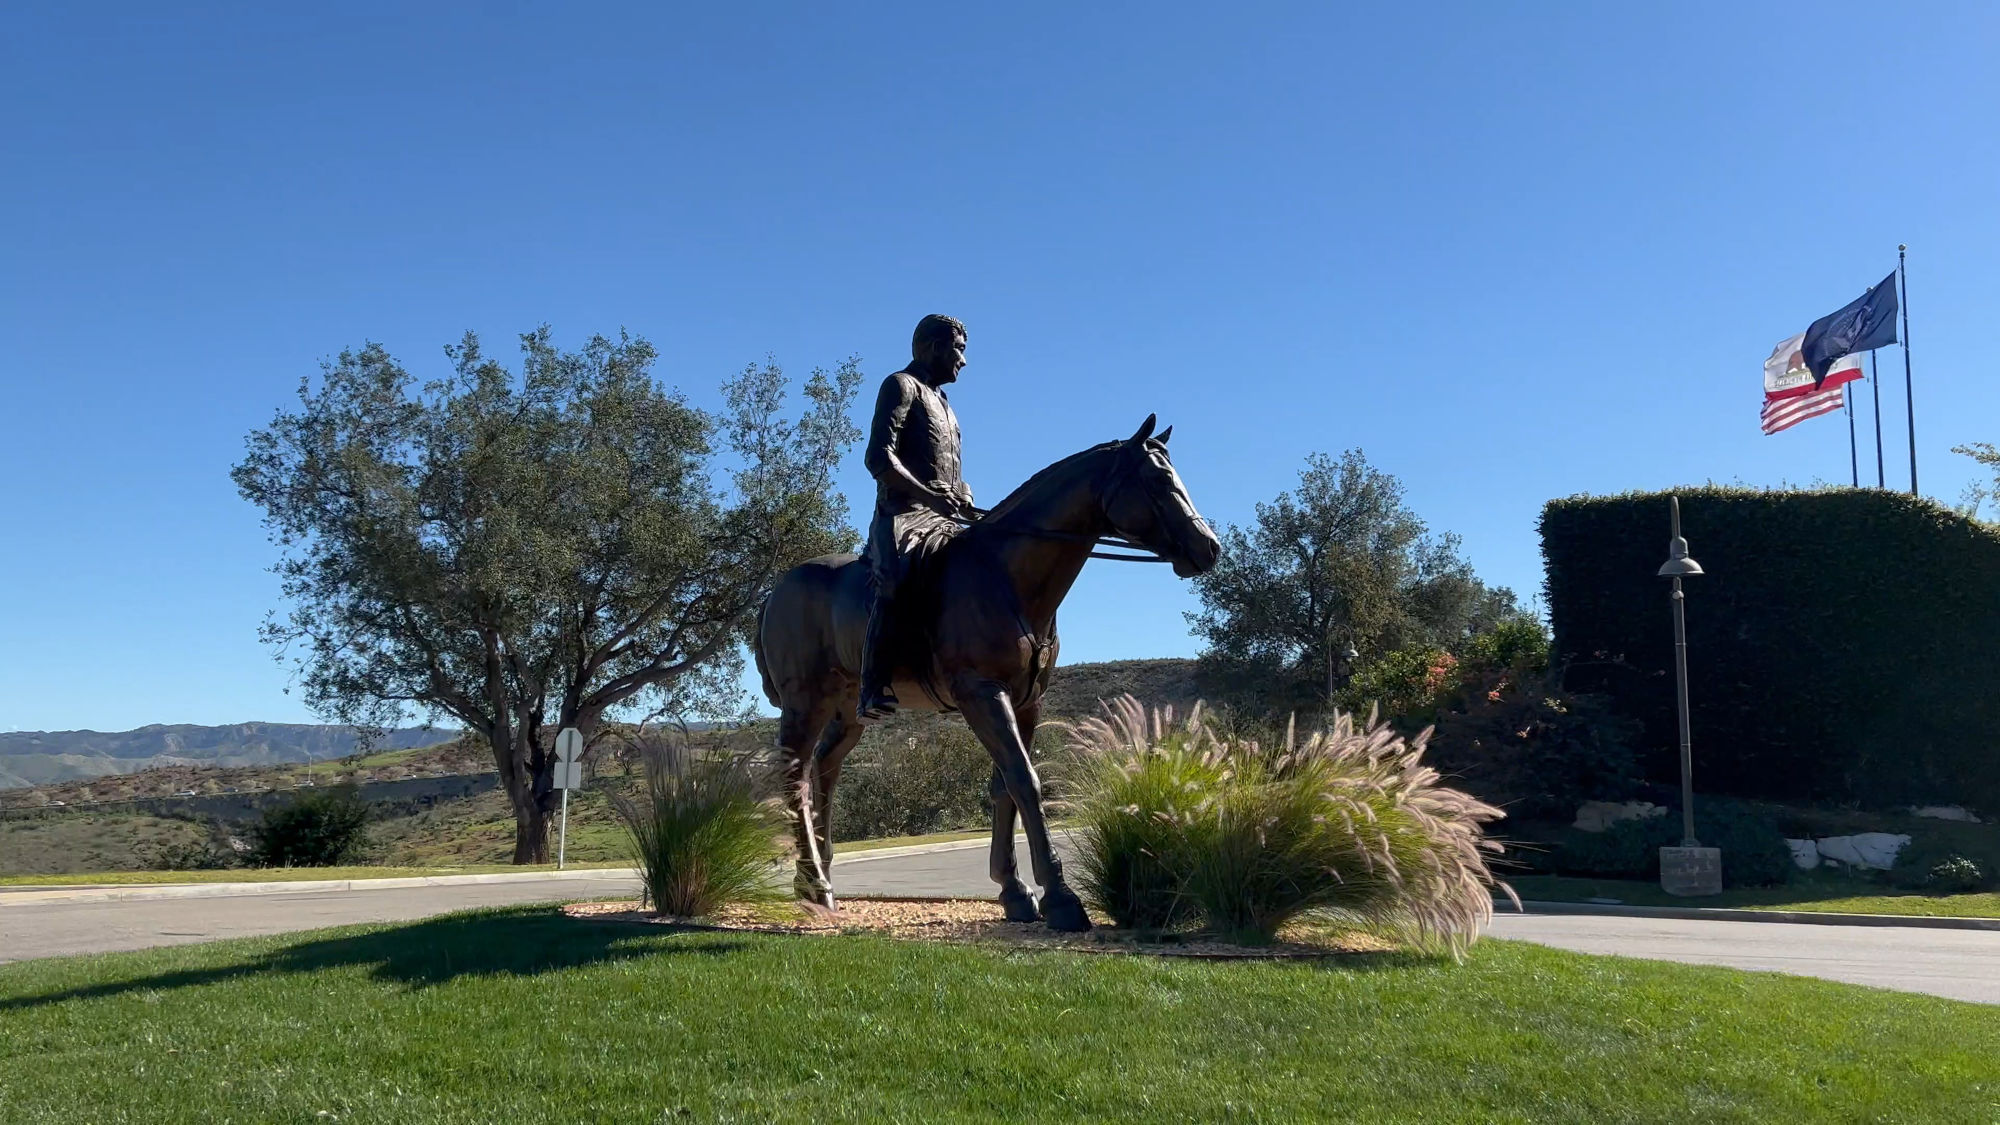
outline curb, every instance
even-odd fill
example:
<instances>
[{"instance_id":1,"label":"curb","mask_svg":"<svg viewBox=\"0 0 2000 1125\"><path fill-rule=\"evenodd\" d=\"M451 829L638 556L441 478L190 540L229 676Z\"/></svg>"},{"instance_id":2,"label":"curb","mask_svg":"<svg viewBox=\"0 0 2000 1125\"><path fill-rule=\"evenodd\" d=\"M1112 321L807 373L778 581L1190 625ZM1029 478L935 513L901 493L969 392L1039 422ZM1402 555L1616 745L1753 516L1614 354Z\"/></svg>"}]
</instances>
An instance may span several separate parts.
<instances>
[{"instance_id":1,"label":"curb","mask_svg":"<svg viewBox=\"0 0 2000 1125\"><path fill-rule=\"evenodd\" d=\"M637 879L635 868L587 868L561 871L509 872L458 875L220 883L103 885L12 890L0 895L0 909L15 904L104 901L137 901L278 894L305 894L360 890L489 884L545 880L564 881L600 878ZM988 840L977 839L866 850L833 857L837 866L910 855L988 847Z\"/></svg>"},{"instance_id":2,"label":"curb","mask_svg":"<svg viewBox=\"0 0 2000 1125\"><path fill-rule=\"evenodd\" d=\"M2000 931L2000 918L1869 914L1729 908L1676 907L1651 907L1582 903L1522 901L1520 911L1499 908L1512 905L1504 900L1496 900L1496 914L1580 915L1685 920L1756 922L1841 926L1890 927Z\"/></svg>"}]
</instances>

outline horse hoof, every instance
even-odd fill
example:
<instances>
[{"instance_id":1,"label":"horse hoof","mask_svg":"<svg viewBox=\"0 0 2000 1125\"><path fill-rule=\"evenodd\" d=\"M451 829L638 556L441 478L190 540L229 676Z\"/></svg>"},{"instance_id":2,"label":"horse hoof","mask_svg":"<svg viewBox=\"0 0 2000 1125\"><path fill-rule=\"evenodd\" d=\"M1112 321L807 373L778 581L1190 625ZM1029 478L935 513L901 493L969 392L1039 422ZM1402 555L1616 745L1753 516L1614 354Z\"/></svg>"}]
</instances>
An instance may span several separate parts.
<instances>
[{"instance_id":1,"label":"horse hoof","mask_svg":"<svg viewBox=\"0 0 2000 1125\"><path fill-rule=\"evenodd\" d=\"M1041 918L1050 929L1061 932L1084 932L1090 930L1092 925L1081 902L1075 894L1064 887L1057 887L1044 893L1041 903Z\"/></svg>"},{"instance_id":2,"label":"horse hoof","mask_svg":"<svg viewBox=\"0 0 2000 1125\"><path fill-rule=\"evenodd\" d=\"M1020 883L1016 883L1003 889L998 897L998 902L1002 906L1005 919L1010 922L1023 923L1031 923L1038 920L1039 916L1033 896Z\"/></svg>"}]
</instances>

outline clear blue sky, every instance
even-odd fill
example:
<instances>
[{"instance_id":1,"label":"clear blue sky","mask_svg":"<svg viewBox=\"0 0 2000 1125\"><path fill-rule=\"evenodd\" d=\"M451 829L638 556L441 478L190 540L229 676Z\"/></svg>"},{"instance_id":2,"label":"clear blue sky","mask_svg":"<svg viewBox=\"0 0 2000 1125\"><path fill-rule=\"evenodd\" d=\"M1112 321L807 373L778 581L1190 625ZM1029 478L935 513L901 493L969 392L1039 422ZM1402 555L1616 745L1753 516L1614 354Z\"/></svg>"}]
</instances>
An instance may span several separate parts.
<instances>
[{"instance_id":1,"label":"clear blue sky","mask_svg":"<svg viewBox=\"0 0 2000 1125\"><path fill-rule=\"evenodd\" d=\"M1763 485L1847 480L1846 425L1829 417L1769 439L1757 432L1760 363L1773 345L1885 275L1908 242L1923 491L1953 501L1976 469L1949 446L2000 437L2000 379L1977 341L2000 305L1999 10L1985 4L1462 6L1005 5L986 15L938 5L462 5L17 5L0 44L6 236L1 242L0 729L128 728L150 722L311 721L254 632L276 600L272 547L226 476L244 442L331 353L372 338L425 374L442 369L441 346L474 328L497 350L544 321L568 344L625 326L660 346L662 375L706 403L721 377L769 353L797 373L856 352L874 376L900 365L916 318L940 310L969 323L971 364L958 391L971 484L989 502L1046 461L1133 428L1149 410L1176 424L1175 457L1205 515L1235 523L1293 480L1306 454L1355 446L1407 482L1411 503L1434 528L1457 531L1482 575L1531 595L1542 576L1533 520L1549 497L1712 480ZM1066 660L1192 654L1189 589L1157 569L1096 564L1063 614ZM1908 486L1900 354L1884 409L1891 486ZM870 497L858 459L840 477L859 509Z\"/></svg>"}]
</instances>

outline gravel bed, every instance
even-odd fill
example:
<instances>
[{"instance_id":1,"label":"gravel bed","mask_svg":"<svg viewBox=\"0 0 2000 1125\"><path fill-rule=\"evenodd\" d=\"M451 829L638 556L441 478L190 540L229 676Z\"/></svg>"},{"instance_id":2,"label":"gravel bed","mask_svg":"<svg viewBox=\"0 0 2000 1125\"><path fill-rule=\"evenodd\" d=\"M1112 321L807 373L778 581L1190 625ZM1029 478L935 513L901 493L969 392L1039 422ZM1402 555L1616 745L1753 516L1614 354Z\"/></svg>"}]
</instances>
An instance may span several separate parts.
<instances>
[{"instance_id":1,"label":"gravel bed","mask_svg":"<svg viewBox=\"0 0 2000 1125\"><path fill-rule=\"evenodd\" d=\"M1280 936L1285 939L1270 945L1249 946L1212 939L1200 934L1142 935L1110 927L1102 917L1092 916L1097 928L1082 934L1058 933L1039 923L1006 922L997 903L983 900L852 898L843 900L837 913L830 915L792 903L736 905L705 918L685 918L644 912L635 901L576 903L563 908L571 918L716 930L818 936L869 934L908 940L1019 945L1075 951L1225 959L1311 958L1393 951L1392 944L1362 933L1300 926Z\"/></svg>"}]
</instances>

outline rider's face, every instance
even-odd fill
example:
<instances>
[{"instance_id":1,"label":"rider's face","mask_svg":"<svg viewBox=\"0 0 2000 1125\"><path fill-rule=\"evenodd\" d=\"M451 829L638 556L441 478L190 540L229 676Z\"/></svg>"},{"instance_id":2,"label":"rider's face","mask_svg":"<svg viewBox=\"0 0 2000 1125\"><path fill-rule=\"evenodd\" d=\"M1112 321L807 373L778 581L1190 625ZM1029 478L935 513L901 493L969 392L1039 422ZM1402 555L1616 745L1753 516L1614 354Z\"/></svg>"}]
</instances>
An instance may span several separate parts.
<instances>
[{"instance_id":1,"label":"rider's face","mask_svg":"<svg viewBox=\"0 0 2000 1125\"><path fill-rule=\"evenodd\" d=\"M954 332L949 342L934 339L929 346L929 361L932 369L946 381L954 380L965 365L966 339L963 334Z\"/></svg>"}]
</instances>

